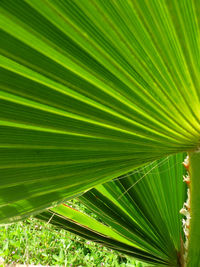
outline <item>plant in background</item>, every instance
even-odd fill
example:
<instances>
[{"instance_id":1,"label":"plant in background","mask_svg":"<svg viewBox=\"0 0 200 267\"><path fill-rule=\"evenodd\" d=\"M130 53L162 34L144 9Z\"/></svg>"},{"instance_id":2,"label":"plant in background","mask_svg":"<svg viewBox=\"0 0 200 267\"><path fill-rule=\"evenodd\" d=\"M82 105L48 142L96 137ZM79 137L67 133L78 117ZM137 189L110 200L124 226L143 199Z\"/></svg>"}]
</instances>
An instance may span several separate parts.
<instances>
[{"instance_id":1,"label":"plant in background","mask_svg":"<svg viewBox=\"0 0 200 267\"><path fill-rule=\"evenodd\" d=\"M123 267L127 266L137 267L141 267L141 264L130 257L126 257L110 249L107 249L93 242L86 241L78 236L70 233L62 229L57 229L51 225L35 219L31 218L24 221L13 224L0 227L0 241L1 245L0 250L0 266L2 267L7 264L14 265L18 264L52 266L82 266L99 267L104 266Z\"/></svg>"},{"instance_id":2,"label":"plant in background","mask_svg":"<svg viewBox=\"0 0 200 267\"><path fill-rule=\"evenodd\" d=\"M157 264L200 267L199 228L199 218L200 196L198 190L200 184L199 173L200 158L199 154L200 112L200 59L199 2L195 0L170 1L160 0L107 0L0 0L0 62L1 66L0 75L1 82L0 101L0 223L4 224L16 221L54 206L73 197L78 196L89 205L94 204L93 209L102 214L102 220L113 227L105 227L102 231L109 231L109 238L103 241L119 250L125 250L133 256ZM188 239L187 252L183 248L184 239L181 235L179 210L186 199L186 189L182 184L182 170L175 176L170 173L166 183L154 181L155 186L143 183L143 179L130 189L131 185L137 177L124 179L129 186L123 184L123 179L112 182L113 194L103 183L132 172L137 168L173 154L188 152L189 158L189 199L182 210L187 218L184 222L184 230ZM149 196L145 201L138 195L140 190ZM128 195L131 189L135 190L134 194ZM110 219L108 212L113 212ZM68 220L64 219L63 224Z\"/></svg>"}]
</instances>

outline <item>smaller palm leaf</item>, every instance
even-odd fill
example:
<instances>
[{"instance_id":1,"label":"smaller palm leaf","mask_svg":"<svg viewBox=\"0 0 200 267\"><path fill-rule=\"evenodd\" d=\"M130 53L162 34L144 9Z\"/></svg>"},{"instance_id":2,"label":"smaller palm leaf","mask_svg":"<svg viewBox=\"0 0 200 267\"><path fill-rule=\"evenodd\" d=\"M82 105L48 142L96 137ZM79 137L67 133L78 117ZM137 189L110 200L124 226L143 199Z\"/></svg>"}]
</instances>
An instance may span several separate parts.
<instances>
[{"instance_id":1,"label":"smaller palm leaf","mask_svg":"<svg viewBox=\"0 0 200 267\"><path fill-rule=\"evenodd\" d=\"M49 220L52 216L51 212L55 213L50 222L84 237L104 244L104 245L144 261L155 264L162 264L172 266L178 266L180 260L181 246L183 241L181 216L179 212L186 197L186 187L182 180L183 168L182 163L184 155L179 154L152 163L133 172L112 181L96 187L78 198L84 204L95 214L100 218L103 224L99 222L87 215L68 206L64 205L59 206L39 215L39 218Z\"/></svg>"}]
</instances>

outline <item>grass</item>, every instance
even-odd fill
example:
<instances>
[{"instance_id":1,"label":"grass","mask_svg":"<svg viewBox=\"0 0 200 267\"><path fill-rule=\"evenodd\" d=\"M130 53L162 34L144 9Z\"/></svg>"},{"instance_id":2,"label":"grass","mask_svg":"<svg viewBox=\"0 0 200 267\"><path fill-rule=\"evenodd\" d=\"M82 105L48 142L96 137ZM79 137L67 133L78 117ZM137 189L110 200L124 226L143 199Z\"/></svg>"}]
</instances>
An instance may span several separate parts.
<instances>
[{"instance_id":1,"label":"grass","mask_svg":"<svg viewBox=\"0 0 200 267\"><path fill-rule=\"evenodd\" d=\"M126 266L139 267L146 266L131 258L114 251L106 248L96 243L84 239L61 229L58 229L51 225L33 218L30 218L25 221L10 225L0 227L0 256L4 262L4 264L32 264L36 265L41 264L41 265L75 266ZM86 207L85 207L80 203L74 200L70 204L74 207L81 209L84 209L84 212L88 212ZM95 217L94 213L89 215Z\"/></svg>"}]
</instances>

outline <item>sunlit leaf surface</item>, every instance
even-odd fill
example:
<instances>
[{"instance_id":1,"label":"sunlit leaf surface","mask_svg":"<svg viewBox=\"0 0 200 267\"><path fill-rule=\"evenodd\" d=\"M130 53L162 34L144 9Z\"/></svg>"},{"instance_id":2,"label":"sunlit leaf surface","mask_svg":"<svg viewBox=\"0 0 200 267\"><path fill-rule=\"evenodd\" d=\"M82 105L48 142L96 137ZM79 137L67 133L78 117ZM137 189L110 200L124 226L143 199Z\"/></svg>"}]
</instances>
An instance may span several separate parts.
<instances>
[{"instance_id":1,"label":"sunlit leaf surface","mask_svg":"<svg viewBox=\"0 0 200 267\"><path fill-rule=\"evenodd\" d=\"M125 174L144 164L173 153L191 150L198 146L200 126L199 91L200 82L199 7L198 1L187 0L175 1L154 0L150 1L111 0L0 0L0 66L0 148L0 223L8 223L44 209L102 183Z\"/></svg>"}]
</instances>

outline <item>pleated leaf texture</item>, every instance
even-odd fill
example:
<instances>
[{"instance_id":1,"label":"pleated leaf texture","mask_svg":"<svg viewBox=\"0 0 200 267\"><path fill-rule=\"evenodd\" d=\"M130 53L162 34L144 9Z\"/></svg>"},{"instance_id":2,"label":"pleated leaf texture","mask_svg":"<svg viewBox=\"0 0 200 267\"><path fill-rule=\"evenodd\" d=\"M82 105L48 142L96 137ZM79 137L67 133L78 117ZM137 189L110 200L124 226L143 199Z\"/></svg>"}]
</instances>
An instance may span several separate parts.
<instances>
[{"instance_id":1,"label":"pleated leaf texture","mask_svg":"<svg viewBox=\"0 0 200 267\"><path fill-rule=\"evenodd\" d=\"M147 165L144 167L99 186L82 195L79 199L92 213L97 215L101 222L97 221L88 215L75 209L65 205L61 205L38 215L39 218L55 225L69 231L113 249L134 257L142 261L161 266L165 265L172 266L179 266L180 260L181 250L184 240L181 218L179 211L182 207L186 194L186 186L181 179L178 179L184 172L182 165L180 164L183 159L183 154L178 154Z\"/></svg>"},{"instance_id":2,"label":"pleated leaf texture","mask_svg":"<svg viewBox=\"0 0 200 267\"><path fill-rule=\"evenodd\" d=\"M199 89L200 83L199 6L198 1L187 0L177 1L151 0L153 1L133 0L0 0L0 66L0 182L0 223L12 222L39 211L86 191L97 185L125 174L144 164L171 154L195 149L199 143L200 93Z\"/></svg>"}]
</instances>

